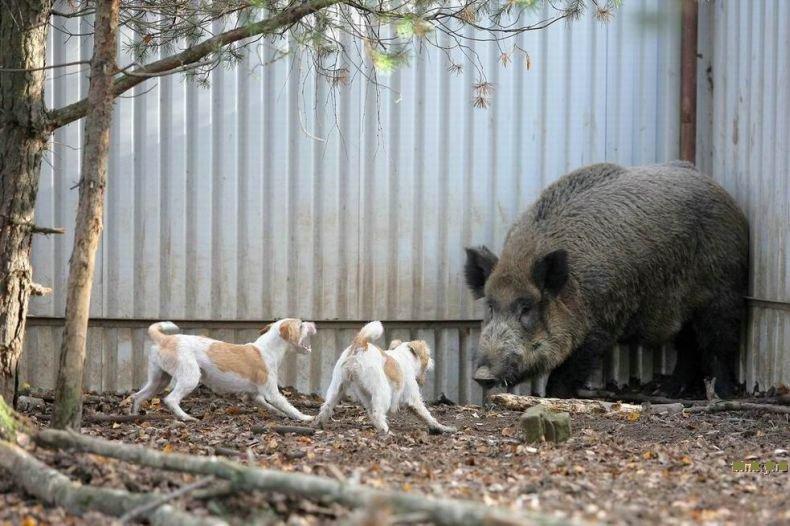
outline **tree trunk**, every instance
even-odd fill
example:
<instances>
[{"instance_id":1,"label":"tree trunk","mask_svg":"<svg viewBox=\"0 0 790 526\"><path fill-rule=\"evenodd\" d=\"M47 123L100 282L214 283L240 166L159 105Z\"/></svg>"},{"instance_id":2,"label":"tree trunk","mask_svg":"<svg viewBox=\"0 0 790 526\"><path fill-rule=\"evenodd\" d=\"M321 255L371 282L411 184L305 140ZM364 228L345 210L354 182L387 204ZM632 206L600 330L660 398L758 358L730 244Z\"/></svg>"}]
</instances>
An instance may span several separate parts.
<instances>
[{"instance_id":1,"label":"tree trunk","mask_svg":"<svg viewBox=\"0 0 790 526\"><path fill-rule=\"evenodd\" d=\"M15 370L22 348L29 297L33 290L30 260L35 204L41 160L48 138L44 99L44 71L40 69L45 65L45 53L50 2L37 0L18 0L4 5L0 11L0 64L3 68L34 71L0 71L0 395L10 402L13 398Z\"/></svg>"},{"instance_id":2,"label":"tree trunk","mask_svg":"<svg viewBox=\"0 0 790 526\"><path fill-rule=\"evenodd\" d=\"M70 262L64 329L56 388L54 412L52 422L53 427L79 429L82 415L82 386L88 321L96 252L101 235L113 99L113 74L115 70L116 38L118 28L120 0L97 2L94 41L94 51L91 63L91 73L88 97L91 109L86 121L81 180L79 184L79 198L73 251Z\"/></svg>"}]
</instances>

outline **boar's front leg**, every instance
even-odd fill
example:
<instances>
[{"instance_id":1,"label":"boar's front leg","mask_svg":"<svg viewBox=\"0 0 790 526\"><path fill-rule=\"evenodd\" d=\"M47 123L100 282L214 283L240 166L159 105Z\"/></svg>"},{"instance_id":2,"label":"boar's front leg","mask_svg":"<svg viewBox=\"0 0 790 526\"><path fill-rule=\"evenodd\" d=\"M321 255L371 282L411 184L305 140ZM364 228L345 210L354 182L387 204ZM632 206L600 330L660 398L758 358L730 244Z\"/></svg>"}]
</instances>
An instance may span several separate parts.
<instances>
[{"instance_id":1,"label":"boar's front leg","mask_svg":"<svg viewBox=\"0 0 790 526\"><path fill-rule=\"evenodd\" d=\"M558 398L571 398L577 396L577 390L584 388L590 374L599 364L605 352L613 346L613 342L607 335L599 334L590 334L583 344L572 353L568 359L550 373L546 387L546 396Z\"/></svg>"}]
</instances>

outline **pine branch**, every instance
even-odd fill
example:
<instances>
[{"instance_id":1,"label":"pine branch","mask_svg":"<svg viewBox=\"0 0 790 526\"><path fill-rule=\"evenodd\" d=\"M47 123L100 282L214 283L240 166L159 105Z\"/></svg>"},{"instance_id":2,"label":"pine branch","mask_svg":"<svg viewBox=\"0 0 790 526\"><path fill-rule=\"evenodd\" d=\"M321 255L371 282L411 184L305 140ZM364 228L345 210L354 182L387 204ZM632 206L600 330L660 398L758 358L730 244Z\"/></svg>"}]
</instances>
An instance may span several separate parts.
<instances>
[{"instance_id":1,"label":"pine branch","mask_svg":"<svg viewBox=\"0 0 790 526\"><path fill-rule=\"evenodd\" d=\"M308 0L294 7L288 8L270 18L228 31L217 35L176 54L137 68L115 79L113 86L113 93L116 97L153 76L159 76L163 73L179 70L198 61L226 46L253 36L270 34L280 29L286 28L305 17L342 1L340 0ZM85 98L67 106L48 112L48 130L52 131L86 116L89 108L89 101Z\"/></svg>"}]
</instances>

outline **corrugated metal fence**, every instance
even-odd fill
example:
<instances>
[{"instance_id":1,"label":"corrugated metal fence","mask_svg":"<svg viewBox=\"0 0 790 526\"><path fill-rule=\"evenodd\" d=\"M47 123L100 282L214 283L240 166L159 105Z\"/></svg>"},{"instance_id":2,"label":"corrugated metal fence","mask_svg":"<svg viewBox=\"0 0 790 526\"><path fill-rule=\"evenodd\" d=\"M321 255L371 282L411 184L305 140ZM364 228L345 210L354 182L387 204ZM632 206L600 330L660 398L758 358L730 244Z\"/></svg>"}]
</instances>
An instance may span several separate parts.
<instances>
[{"instance_id":1,"label":"corrugated metal fence","mask_svg":"<svg viewBox=\"0 0 790 526\"><path fill-rule=\"evenodd\" d=\"M749 2L719 1L702 3L700 14L700 51L702 55L698 91L700 100L698 161L703 169L714 176L736 199L749 218L751 244L750 319L740 373L750 389L756 384L763 388L781 383L790 384L790 249L790 106L790 3L783 0L764 0Z\"/></svg>"},{"instance_id":2,"label":"corrugated metal fence","mask_svg":"<svg viewBox=\"0 0 790 526\"><path fill-rule=\"evenodd\" d=\"M93 301L86 386L91 389L125 390L138 386L144 376L145 327L150 320L173 319L190 328L235 341L250 339L262 321L290 315L319 321L321 330L313 356L288 363L285 381L309 392L325 389L333 363L360 320L381 319L398 334L425 337L437 350L437 372L427 390L429 398L441 391L464 402L479 397L468 376L480 315L462 281L463 245L484 243L499 251L509 225L546 185L572 168L602 159L636 165L677 158L680 20L678 2L629 0L609 25L588 18L517 37L513 43L530 54L529 70L519 57L506 67L499 63L501 49L490 42L471 43L495 89L490 109L472 108L472 86L479 76L468 61L459 76L449 73L445 54L427 51L377 85L357 75L348 86L330 87L294 55L263 68L258 65L275 51L260 42L235 68L214 71L208 89L172 76L150 80L116 102L105 229L99 256ZM72 236L36 238L33 258L36 280L56 288L53 297L34 300L21 377L45 388L53 385ZM39 224L73 226L80 162L81 124L58 130L42 174L37 211ZM87 78L68 67L48 82L49 105L59 107L86 95ZM667 359L623 351L610 360L607 374L650 376L653 362L669 367ZM52 32L48 64L89 58L89 41ZM55 23L80 34L80 22L66 18Z\"/></svg>"}]
</instances>

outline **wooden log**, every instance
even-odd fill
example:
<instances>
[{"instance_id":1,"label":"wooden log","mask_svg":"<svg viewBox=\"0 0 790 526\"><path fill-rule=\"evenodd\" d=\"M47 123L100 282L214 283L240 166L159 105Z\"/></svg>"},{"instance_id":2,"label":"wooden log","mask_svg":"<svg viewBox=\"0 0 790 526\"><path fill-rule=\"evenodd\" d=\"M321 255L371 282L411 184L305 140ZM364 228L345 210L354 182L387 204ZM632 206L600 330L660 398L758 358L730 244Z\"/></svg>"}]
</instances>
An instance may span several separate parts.
<instances>
[{"instance_id":1,"label":"wooden log","mask_svg":"<svg viewBox=\"0 0 790 526\"><path fill-rule=\"evenodd\" d=\"M60 506L72 513L81 514L91 510L112 516L117 516L161 498L159 494L139 494L116 489L102 488L74 483L64 475L41 462L21 448L8 442L0 441L0 466L10 474L13 481L28 493L50 505ZM184 525L189 526L222 526L228 524L220 519L197 517L164 504L146 512L142 515L155 525L168 526Z\"/></svg>"},{"instance_id":2,"label":"wooden log","mask_svg":"<svg viewBox=\"0 0 790 526\"><path fill-rule=\"evenodd\" d=\"M395 513L424 513L431 522L442 525L518 525L526 523L544 525L557 525L565 523L557 519L529 512L518 513L473 502L428 497L421 495L375 489L346 481L342 482L320 476L263 469L247 466L217 457L203 457L173 453L166 454L152 449L80 435L74 432L49 429L35 435L36 442L44 447L92 453L150 467L203 475L213 475L230 481L239 489L273 492L290 496L338 503L351 508L360 508L379 502L386 502Z\"/></svg>"},{"instance_id":3,"label":"wooden log","mask_svg":"<svg viewBox=\"0 0 790 526\"><path fill-rule=\"evenodd\" d=\"M575 414L593 414L613 416L634 420L638 419L642 412L642 407L637 405L615 402L610 402L594 400L546 398L505 393L490 395L489 400L496 405L509 410L522 411L541 404L554 412L565 412Z\"/></svg>"}]
</instances>

